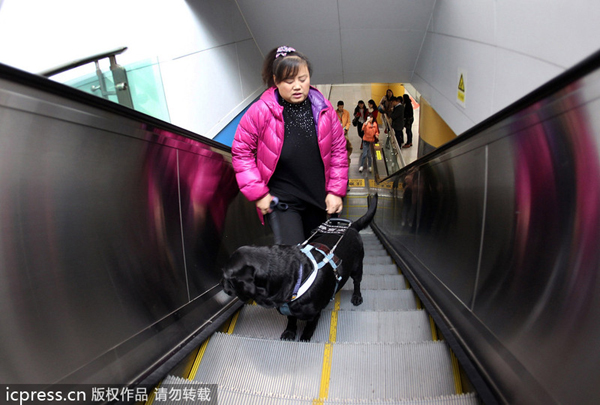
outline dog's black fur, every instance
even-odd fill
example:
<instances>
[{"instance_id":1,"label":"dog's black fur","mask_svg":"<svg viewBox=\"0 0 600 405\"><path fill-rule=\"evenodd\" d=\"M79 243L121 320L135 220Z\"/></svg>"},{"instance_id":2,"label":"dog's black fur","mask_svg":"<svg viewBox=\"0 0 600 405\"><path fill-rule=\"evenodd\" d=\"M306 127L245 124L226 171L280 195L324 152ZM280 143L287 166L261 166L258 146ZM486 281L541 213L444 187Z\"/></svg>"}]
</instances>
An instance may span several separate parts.
<instances>
[{"instance_id":1,"label":"dog's black fur","mask_svg":"<svg viewBox=\"0 0 600 405\"><path fill-rule=\"evenodd\" d=\"M304 270L303 279L306 279L313 269L311 262L298 246L275 245L262 247L244 246L234 252L223 270L222 286L228 295L235 295L243 301L253 299L258 305L268 308L278 308L287 303L291 314L288 318L288 325L281 336L282 340L296 340L297 319L308 321L299 340L309 341L315 331L321 312L329 303L333 296L336 288L336 279L330 264L319 270L315 281L305 293L295 300L290 302L299 274L300 264ZM337 272L342 276L337 290L341 289L350 276L353 280L354 289L351 301L354 305L360 305L363 301L360 289L363 271L364 248L359 231L367 227L375 215L377 204L377 194L375 194L365 215L351 224L333 253L342 260ZM318 233L309 243L320 243L332 248L341 235ZM323 255L313 250L317 263L322 259Z\"/></svg>"}]
</instances>

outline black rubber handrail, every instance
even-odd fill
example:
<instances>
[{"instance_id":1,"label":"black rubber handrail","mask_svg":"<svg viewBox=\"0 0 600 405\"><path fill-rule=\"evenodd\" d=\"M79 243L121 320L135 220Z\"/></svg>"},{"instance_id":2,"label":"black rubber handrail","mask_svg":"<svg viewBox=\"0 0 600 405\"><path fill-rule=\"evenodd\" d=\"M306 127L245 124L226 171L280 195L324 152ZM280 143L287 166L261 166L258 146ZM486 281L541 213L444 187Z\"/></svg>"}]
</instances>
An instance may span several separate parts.
<instances>
[{"instance_id":1,"label":"black rubber handrail","mask_svg":"<svg viewBox=\"0 0 600 405\"><path fill-rule=\"evenodd\" d=\"M214 140L154 117L80 90L52 80L40 75L34 74L0 63L0 79L4 79L56 95L119 115L128 118L141 121L152 127L172 132L195 140L216 149L231 153L231 148Z\"/></svg>"}]
</instances>

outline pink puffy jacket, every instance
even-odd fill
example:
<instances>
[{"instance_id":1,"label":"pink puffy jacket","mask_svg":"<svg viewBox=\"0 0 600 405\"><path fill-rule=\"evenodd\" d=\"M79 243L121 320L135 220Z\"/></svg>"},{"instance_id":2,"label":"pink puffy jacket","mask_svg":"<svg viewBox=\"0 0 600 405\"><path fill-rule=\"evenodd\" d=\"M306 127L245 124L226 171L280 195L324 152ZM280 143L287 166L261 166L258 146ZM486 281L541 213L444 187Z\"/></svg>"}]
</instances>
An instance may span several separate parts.
<instances>
[{"instance_id":1,"label":"pink puffy jacket","mask_svg":"<svg viewBox=\"0 0 600 405\"><path fill-rule=\"evenodd\" d=\"M277 99L278 95L276 87L271 87L264 92L258 101L253 104L242 118L236 132L232 146L232 162L238 184L242 193L251 201L255 201L266 195L269 191L267 185L277 165L284 139L283 107L279 103ZM317 89L311 87L308 96L311 102L316 124L320 153L324 163L326 192L342 197L346 195L348 176L348 159L346 149L346 141L343 130L332 105Z\"/></svg>"}]
</instances>

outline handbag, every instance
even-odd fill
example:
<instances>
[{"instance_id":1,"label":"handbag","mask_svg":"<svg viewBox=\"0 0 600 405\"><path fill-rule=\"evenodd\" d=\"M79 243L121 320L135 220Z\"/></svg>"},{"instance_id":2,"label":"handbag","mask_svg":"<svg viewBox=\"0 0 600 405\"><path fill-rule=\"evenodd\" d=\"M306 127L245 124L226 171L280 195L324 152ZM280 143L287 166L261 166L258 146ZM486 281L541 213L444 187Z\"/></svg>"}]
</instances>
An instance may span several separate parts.
<instances>
[{"instance_id":1,"label":"handbag","mask_svg":"<svg viewBox=\"0 0 600 405\"><path fill-rule=\"evenodd\" d=\"M354 119L352 120L352 124L355 128L357 126L359 121L359 117L354 117Z\"/></svg>"}]
</instances>

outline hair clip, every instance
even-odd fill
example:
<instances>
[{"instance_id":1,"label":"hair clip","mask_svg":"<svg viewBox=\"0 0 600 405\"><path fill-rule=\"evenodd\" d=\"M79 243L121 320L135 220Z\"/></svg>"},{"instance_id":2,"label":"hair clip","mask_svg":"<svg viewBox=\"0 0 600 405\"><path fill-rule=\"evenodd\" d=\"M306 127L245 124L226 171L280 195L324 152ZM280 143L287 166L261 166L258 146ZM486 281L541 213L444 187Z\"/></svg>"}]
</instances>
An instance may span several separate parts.
<instances>
[{"instance_id":1,"label":"hair clip","mask_svg":"<svg viewBox=\"0 0 600 405\"><path fill-rule=\"evenodd\" d=\"M277 54L276 52L275 58L277 58L281 56L287 56L288 53L295 52L296 50L294 48L286 46L282 46L277 49Z\"/></svg>"}]
</instances>

